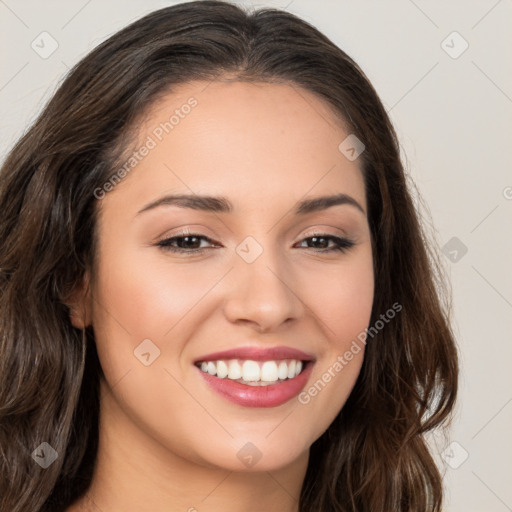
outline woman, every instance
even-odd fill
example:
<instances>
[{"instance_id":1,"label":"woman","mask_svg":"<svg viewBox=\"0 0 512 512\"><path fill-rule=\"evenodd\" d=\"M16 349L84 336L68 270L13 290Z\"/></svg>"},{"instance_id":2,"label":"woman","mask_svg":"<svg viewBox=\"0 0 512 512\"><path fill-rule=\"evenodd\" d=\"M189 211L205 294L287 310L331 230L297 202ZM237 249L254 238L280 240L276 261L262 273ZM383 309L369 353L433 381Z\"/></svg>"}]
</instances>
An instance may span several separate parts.
<instances>
[{"instance_id":1,"label":"woman","mask_svg":"<svg viewBox=\"0 0 512 512\"><path fill-rule=\"evenodd\" d=\"M186 510L373 511L440 511L443 482L423 437L446 422L456 400L458 355L442 297L437 254L427 243L407 185L395 132L377 95L358 65L317 30L288 12L267 9L250 14L229 3L201 0L154 11L106 40L76 65L32 127L14 147L1 170L0 199L1 352L0 357L0 509L12 511L171 511Z\"/></svg>"}]
</instances>

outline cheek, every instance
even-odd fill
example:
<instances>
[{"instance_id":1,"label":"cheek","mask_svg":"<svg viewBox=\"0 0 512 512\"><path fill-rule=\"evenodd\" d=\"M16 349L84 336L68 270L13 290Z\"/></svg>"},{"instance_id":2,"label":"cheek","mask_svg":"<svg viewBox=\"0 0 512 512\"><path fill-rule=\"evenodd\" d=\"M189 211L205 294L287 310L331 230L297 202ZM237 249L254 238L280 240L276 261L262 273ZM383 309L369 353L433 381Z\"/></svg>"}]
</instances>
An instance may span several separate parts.
<instances>
[{"instance_id":1,"label":"cheek","mask_svg":"<svg viewBox=\"0 0 512 512\"><path fill-rule=\"evenodd\" d=\"M213 423L183 385L184 377L178 365L180 355L197 324L198 302L220 278L207 272L199 273L172 265L164 258L149 263L134 252L113 251L105 246L107 257L103 258L96 285L93 320L98 356L108 385L112 392L106 395L106 402L116 416L116 421L121 417L126 418L182 456L193 457L188 440L195 423L188 420L180 421L175 417L198 418L219 436L225 435L224 431ZM149 340L159 349L159 354L147 341L145 352L149 352L150 364L146 366L134 353L144 340ZM197 431L196 435L199 439L205 433Z\"/></svg>"},{"instance_id":2,"label":"cheek","mask_svg":"<svg viewBox=\"0 0 512 512\"><path fill-rule=\"evenodd\" d=\"M374 296L374 285L373 264L370 252L360 252L358 257L343 263L337 268L335 274L331 271L327 274L317 276L313 282L308 283L305 294L321 321L320 325L324 330L325 336L332 346L343 351L345 344L367 327L370 319Z\"/></svg>"},{"instance_id":3,"label":"cheek","mask_svg":"<svg viewBox=\"0 0 512 512\"><path fill-rule=\"evenodd\" d=\"M323 288L314 295L316 302L312 305L318 313L319 320L318 324L324 329L325 339L323 355L316 363L309 384L298 397L302 413L315 418L319 421L308 423L310 438L316 439L325 431L340 411L350 394L359 375L363 361L365 349L363 334L369 325L374 297L374 280L371 254L361 254L361 258L339 268L335 280L331 275L329 280L323 278Z\"/></svg>"},{"instance_id":4,"label":"cheek","mask_svg":"<svg viewBox=\"0 0 512 512\"><path fill-rule=\"evenodd\" d=\"M211 272L195 272L176 263L171 264L164 258L144 258L135 251L127 256L120 255L110 261L105 261L99 275L98 297L105 303L112 314L111 320L117 323L116 329L124 329L130 333L133 340L151 337L161 339L192 310L201 298L212 286L218 278Z\"/></svg>"},{"instance_id":5,"label":"cheek","mask_svg":"<svg viewBox=\"0 0 512 512\"><path fill-rule=\"evenodd\" d=\"M148 255L153 249L138 251L113 243L104 245L94 293L93 324L99 358L107 380L111 387L130 371L130 381L140 377L144 385L141 389L161 389L162 383L157 379L153 382L147 370L152 369L151 376L155 375L154 367L162 374L164 368L174 368L178 372L187 343L210 310L215 299L215 285L225 273L225 269L198 264L170 263L166 257L156 253ZM157 355L150 367L144 367L136 356L141 346L150 348L150 358ZM152 340L149 345L146 340Z\"/></svg>"}]
</instances>

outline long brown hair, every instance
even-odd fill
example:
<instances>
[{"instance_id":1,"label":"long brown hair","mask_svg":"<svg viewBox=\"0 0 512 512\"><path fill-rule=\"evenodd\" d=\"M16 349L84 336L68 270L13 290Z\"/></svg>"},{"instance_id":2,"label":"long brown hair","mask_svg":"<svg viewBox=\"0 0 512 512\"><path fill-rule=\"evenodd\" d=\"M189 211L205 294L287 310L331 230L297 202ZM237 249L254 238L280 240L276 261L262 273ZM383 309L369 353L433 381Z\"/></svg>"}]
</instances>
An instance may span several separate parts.
<instances>
[{"instance_id":1,"label":"long brown hair","mask_svg":"<svg viewBox=\"0 0 512 512\"><path fill-rule=\"evenodd\" d=\"M367 147L360 157L369 208L368 216L374 252L375 292L371 325L395 302L402 306L401 312L368 342L362 369L348 401L325 433L313 445L300 499L300 512L340 512L439 511L442 503L442 479L424 439L426 433L447 423L456 398L458 373L457 352L449 320L446 284L436 250L426 237L399 155L399 143L384 107L364 73L352 59L310 24L282 10L264 9L250 13L226 2L205 0L176 5L150 13L104 41L74 67L28 132L19 140L6 159L0 174L0 510L7 512L62 511L87 490L92 477L98 442L99 378L101 371L91 327L81 331L71 325L66 299L85 274L95 268L97 199L92 192L109 180L134 133L139 118L156 100L179 84L196 79L219 80L228 74L247 81L285 82L309 90L323 99ZM58 453L58 458L45 470L33 461L32 452L45 441Z\"/></svg>"}]
</instances>

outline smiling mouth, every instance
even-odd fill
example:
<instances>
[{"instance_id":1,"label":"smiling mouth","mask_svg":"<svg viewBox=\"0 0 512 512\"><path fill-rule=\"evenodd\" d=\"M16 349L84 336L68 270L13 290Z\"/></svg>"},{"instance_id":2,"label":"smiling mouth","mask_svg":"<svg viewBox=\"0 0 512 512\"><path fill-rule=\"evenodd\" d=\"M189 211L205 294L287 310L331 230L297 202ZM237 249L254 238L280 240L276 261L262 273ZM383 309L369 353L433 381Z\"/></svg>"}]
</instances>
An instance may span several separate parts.
<instances>
[{"instance_id":1,"label":"smiling mouth","mask_svg":"<svg viewBox=\"0 0 512 512\"><path fill-rule=\"evenodd\" d=\"M227 360L207 361L200 361L195 364L201 371L215 377L236 382L250 386L268 386L282 383L287 381L293 379L303 372L310 361L304 361L297 359L273 360L263 361L232 359Z\"/></svg>"}]
</instances>

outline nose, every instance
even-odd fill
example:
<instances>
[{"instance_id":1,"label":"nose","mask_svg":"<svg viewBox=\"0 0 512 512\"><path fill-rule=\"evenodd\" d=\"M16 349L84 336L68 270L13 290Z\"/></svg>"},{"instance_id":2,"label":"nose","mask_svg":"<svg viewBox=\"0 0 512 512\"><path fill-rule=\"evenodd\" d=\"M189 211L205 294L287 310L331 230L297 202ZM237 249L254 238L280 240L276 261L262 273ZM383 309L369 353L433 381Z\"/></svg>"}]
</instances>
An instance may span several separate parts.
<instances>
[{"instance_id":1,"label":"nose","mask_svg":"<svg viewBox=\"0 0 512 512\"><path fill-rule=\"evenodd\" d=\"M241 259L236 262L234 271L230 275L231 282L228 296L224 303L224 314L231 323L247 324L261 333L277 330L283 324L301 318L305 310L305 306L299 295L300 290L293 289L297 286L290 271L285 271L286 263L271 255L271 251L265 250L254 262L248 263Z\"/></svg>"}]
</instances>

